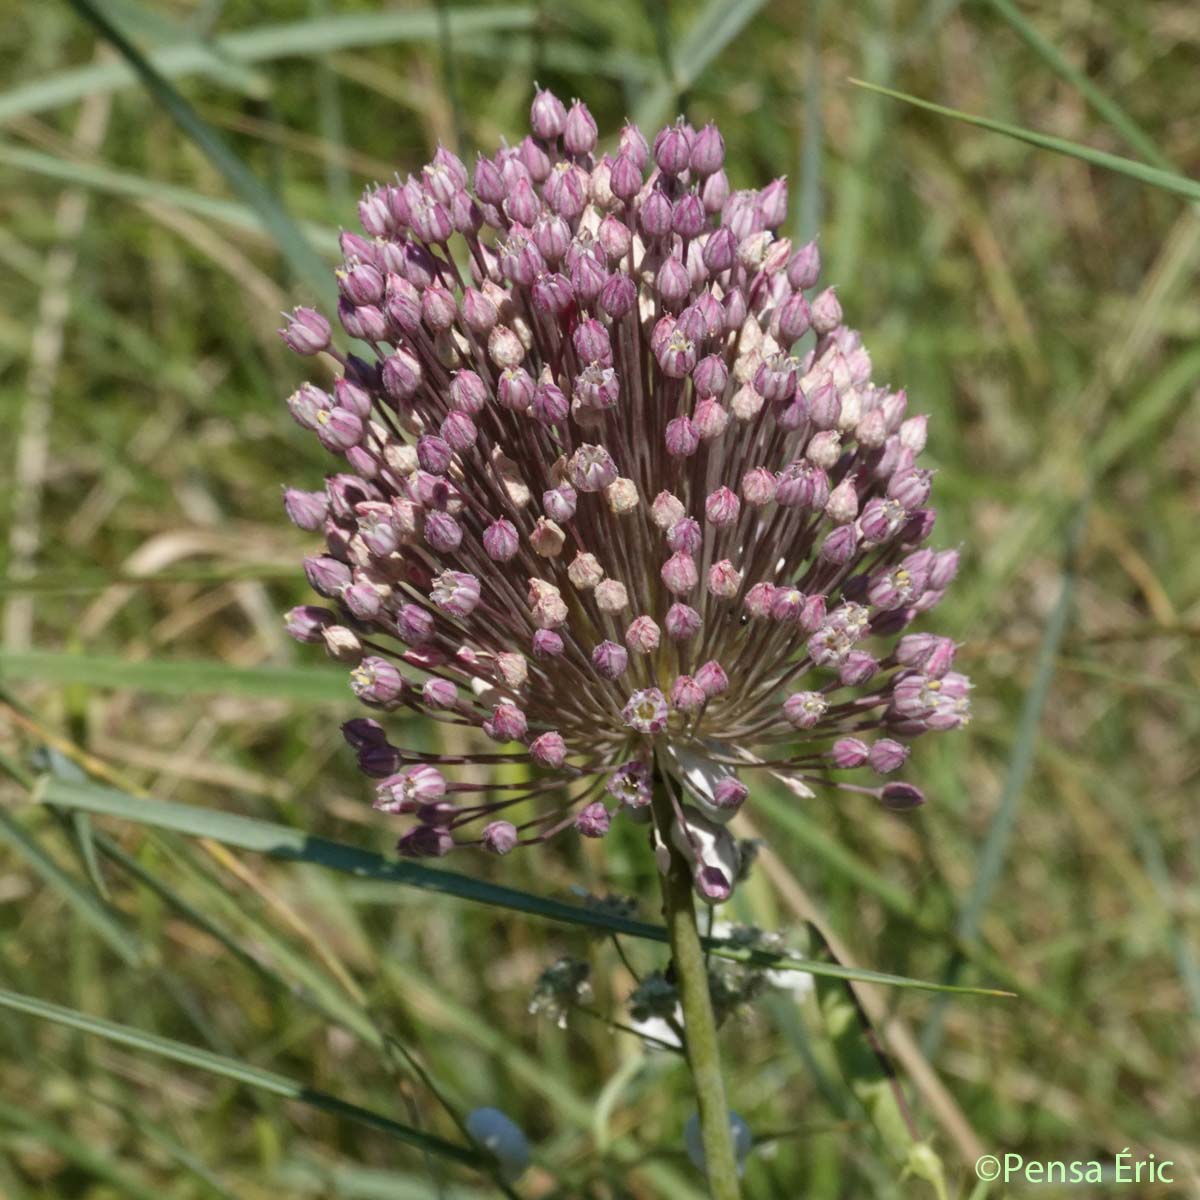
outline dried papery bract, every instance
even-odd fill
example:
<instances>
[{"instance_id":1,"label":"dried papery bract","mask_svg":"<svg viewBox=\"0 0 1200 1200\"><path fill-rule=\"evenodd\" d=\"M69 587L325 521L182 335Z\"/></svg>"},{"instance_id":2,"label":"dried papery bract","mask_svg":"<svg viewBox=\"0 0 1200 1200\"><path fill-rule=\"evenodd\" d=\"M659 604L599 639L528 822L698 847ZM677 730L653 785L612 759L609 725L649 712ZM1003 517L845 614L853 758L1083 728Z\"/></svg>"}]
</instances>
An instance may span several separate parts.
<instances>
[{"instance_id":1,"label":"dried papery bract","mask_svg":"<svg viewBox=\"0 0 1200 1200\"><path fill-rule=\"evenodd\" d=\"M602 839L616 815L654 823L663 868L684 862L694 888L710 903L727 899L738 875L737 849L726 825L765 770L902 811L923 802L918 787L894 779L916 735L958 727L968 718L968 680L953 669L953 642L909 627L940 600L958 568L956 551L930 549L932 473L916 464L926 440L925 417L908 415L906 393L872 383L870 359L832 287L822 285L818 249L777 236L788 207L783 179L756 190L731 190L720 132L677 121L652 138L628 124L604 153L587 107L537 92L528 138L468 167L443 148L422 171L368 190L358 207L364 234L343 233L337 321L372 351L366 360L337 350L326 318L298 308L281 334L297 354L330 354L341 367L332 389L305 384L287 400L291 414L339 460L322 493L286 491L289 518L326 539L304 570L328 606L289 613L288 630L352 667L351 685L365 704L478 730L479 744L453 756L398 748L375 719L349 721L345 732L385 809L404 821L400 852L425 857L470 844L501 855L567 831ZM495 788L477 768L514 761L532 765L528 785Z\"/></svg>"}]
</instances>

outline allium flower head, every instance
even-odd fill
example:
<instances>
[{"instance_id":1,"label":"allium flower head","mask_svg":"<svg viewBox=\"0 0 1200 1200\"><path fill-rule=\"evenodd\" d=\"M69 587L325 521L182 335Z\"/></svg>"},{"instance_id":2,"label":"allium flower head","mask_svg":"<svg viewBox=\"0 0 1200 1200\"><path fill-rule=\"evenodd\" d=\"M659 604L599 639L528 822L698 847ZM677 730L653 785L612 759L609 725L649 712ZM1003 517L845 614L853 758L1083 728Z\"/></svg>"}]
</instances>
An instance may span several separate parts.
<instances>
[{"instance_id":1,"label":"allium flower head","mask_svg":"<svg viewBox=\"0 0 1200 1200\"><path fill-rule=\"evenodd\" d=\"M293 609L288 630L352 666L351 685L364 703L381 710L407 709L479 732L478 746L451 758L394 747L376 721L350 721L346 735L378 789L377 806L407 821L401 852L436 856L467 843L501 854L567 830L602 838L614 817L648 821L656 779L669 796L673 827L656 830L657 845L681 848L706 899L727 898L738 872L736 845L725 827L763 773L871 796L894 810L921 803L920 789L893 779L917 734L958 727L968 718L968 680L953 669L954 643L908 626L938 602L957 570L956 552L929 550L931 473L915 464L926 440L925 417L906 415L906 394L872 383L870 358L831 287L822 286L816 244L795 248L777 232L786 214L786 182L732 192L719 131L676 122L651 138L629 125L606 154L587 108L538 91L526 140L468 168L443 148L422 172L367 191L358 209L365 234L343 234L337 317L345 333L371 347L368 359L337 350L324 317L298 308L281 334L296 353L329 355L341 369L332 389L305 383L288 401L291 414L340 461L321 492L286 491L285 510L300 528L325 534L325 551L305 561L307 578L332 607ZM529 784L494 788L474 767L516 760L531 764Z\"/></svg>"}]
</instances>

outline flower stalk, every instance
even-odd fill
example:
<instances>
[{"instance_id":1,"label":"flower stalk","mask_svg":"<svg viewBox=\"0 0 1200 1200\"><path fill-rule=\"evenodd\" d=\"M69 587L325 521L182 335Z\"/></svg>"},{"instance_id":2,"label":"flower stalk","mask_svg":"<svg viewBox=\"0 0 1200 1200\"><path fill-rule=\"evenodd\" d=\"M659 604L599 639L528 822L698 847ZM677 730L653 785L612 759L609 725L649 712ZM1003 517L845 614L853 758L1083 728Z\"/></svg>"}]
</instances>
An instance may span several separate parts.
<instances>
[{"instance_id":1,"label":"flower stalk","mask_svg":"<svg viewBox=\"0 0 1200 1200\"><path fill-rule=\"evenodd\" d=\"M670 797L660 780L654 790L654 818L660 834L661 853L666 857L666 869L662 876L664 919L669 935L675 978L683 1014L686 1055L698 1108L708 1184L712 1200L740 1200L740 1187L721 1066L716 1023L710 993L707 965L696 921L693 874L685 855L673 844L670 833L675 817Z\"/></svg>"}]
</instances>

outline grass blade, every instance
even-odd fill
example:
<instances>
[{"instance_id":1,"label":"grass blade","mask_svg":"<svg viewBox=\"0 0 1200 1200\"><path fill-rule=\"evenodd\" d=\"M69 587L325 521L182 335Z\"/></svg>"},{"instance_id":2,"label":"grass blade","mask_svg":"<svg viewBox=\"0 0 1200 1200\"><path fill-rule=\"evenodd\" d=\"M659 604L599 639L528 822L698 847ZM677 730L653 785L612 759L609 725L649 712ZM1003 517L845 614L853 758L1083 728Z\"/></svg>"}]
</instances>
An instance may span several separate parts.
<instances>
[{"instance_id":1,"label":"grass blade","mask_svg":"<svg viewBox=\"0 0 1200 1200\"><path fill-rule=\"evenodd\" d=\"M991 7L1045 60L1052 70L1076 89L1104 120L1115 130L1147 161L1166 171L1172 171L1172 164L1136 122L1114 101L1101 90L1022 14L1010 0L987 0Z\"/></svg>"},{"instance_id":2,"label":"grass blade","mask_svg":"<svg viewBox=\"0 0 1200 1200\"><path fill-rule=\"evenodd\" d=\"M856 86L940 115L1007 136L1034 146L1068 156L1123 175L1194 201L1200 200L1200 182L1175 173L1063 139L992 119L963 112L889 88L852 78L848 81Z\"/></svg>"},{"instance_id":3,"label":"grass blade","mask_svg":"<svg viewBox=\"0 0 1200 1200\"><path fill-rule=\"evenodd\" d=\"M48 683L76 683L98 688L125 689L171 695L224 694L312 703L334 703L351 699L351 695L344 671L321 667L238 667L216 662L129 661L109 656L97 656L38 650L28 651L0 651L0 678Z\"/></svg>"},{"instance_id":4,"label":"grass blade","mask_svg":"<svg viewBox=\"0 0 1200 1200\"><path fill-rule=\"evenodd\" d=\"M263 229L262 221L250 207L230 200L208 196L168 183L87 163L75 162L0 141L0 163L96 190L135 199L156 200L241 229L258 232ZM304 222L301 227L309 241L333 254L337 249L337 231Z\"/></svg>"},{"instance_id":5,"label":"grass blade","mask_svg":"<svg viewBox=\"0 0 1200 1200\"><path fill-rule=\"evenodd\" d=\"M0 989L0 1007L45 1020L189 1066L194 1067L379 1130L423 1151L472 1167L482 1166L480 1155L474 1149L449 1142L323 1092L311 1089L285 1076L194 1046L100 1018L31 996Z\"/></svg>"},{"instance_id":6,"label":"grass blade","mask_svg":"<svg viewBox=\"0 0 1200 1200\"><path fill-rule=\"evenodd\" d=\"M259 27L215 38L210 42L185 42L148 51L147 60L163 78L177 78L209 72L221 58L229 63L254 64L289 57L304 57L375 45L432 40L437 36L437 13L431 9L369 13L343 13L336 16ZM96 92L127 87L139 81L132 67L119 63L100 63L64 71L17 86L0 95L0 122L66 105ZM498 32L517 32L531 29L534 19L533 9L524 6L447 10L452 32L459 38Z\"/></svg>"},{"instance_id":7,"label":"grass blade","mask_svg":"<svg viewBox=\"0 0 1200 1200\"><path fill-rule=\"evenodd\" d=\"M61 1116L53 1122L40 1117L26 1107L0 1100L0 1123L21 1130L28 1138L49 1148L75 1165L78 1169L116 1189L118 1194L131 1200L159 1200L162 1193L127 1173L115 1156L93 1147L73 1136L62 1127Z\"/></svg>"},{"instance_id":8,"label":"grass blade","mask_svg":"<svg viewBox=\"0 0 1200 1200\"><path fill-rule=\"evenodd\" d=\"M682 40L673 58L675 68L672 78L658 83L639 103L635 119L644 129L653 129L672 116L672 107L681 93L686 92L765 4L765 0L710 0Z\"/></svg>"},{"instance_id":9,"label":"grass blade","mask_svg":"<svg viewBox=\"0 0 1200 1200\"><path fill-rule=\"evenodd\" d=\"M1054 675L1059 649L1070 620L1076 583L1076 555L1085 529L1091 493L1079 500L1074 520L1067 534L1059 596L1045 626L1032 681L1020 711L1002 793L977 862L972 888L961 908L957 928L959 942L970 943L976 939L979 925L1002 869L1015 826L1017 807L1033 765L1038 731ZM947 998L939 997L922 1034L921 1045L927 1057L933 1058L939 1043ZM947 978L957 978L965 957L956 949L947 972Z\"/></svg>"},{"instance_id":10,"label":"grass blade","mask_svg":"<svg viewBox=\"0 0 1200 1200\"><path fill-rule=\"evenodd\" d=\"M91 0L68 0L77 12L126 59L150 94L210 161L237 195L256 213L296 275L314 289L331 309L336 303L336 294L326 265L274 195L246 166L173 86L112 23Z\"/></svg>"},{"instance_id":11,"label":"grass blade","mask_svg":"<svg viewBox=\"0 0 1200 1200\"><path fill-rule=\"evenodd\" d=\"M136 935L127 929L101 899L60 866L28 831L5 809L0 806L0 840L8 845L44 882L57 891L84 921L107 943L127 966L138 966L142 960L142 951Z\"/></svg>"},{"instance_id":12,"label":"grass blade","mask_svg":"<svg viewBox=\"0 0 1200 1200\"><path fill-rule=\"evenodd\" d=\"M175 803L138 799L113 789L49 778L40 781L34 799L65 809L108 815L215 841L289 861L313 863L360 878L382 880L576 926L592 928L665 943L665 928L551 899L406 860L389 860L378 854L313 836L302 831L250 817ZM890 986L993 996L1011 995L997 990L934 984L885 973L843 967L832 963L766 954L727 946L722 941L709 939L710 952L732 960Z\"/></svg>"}]
</instances>

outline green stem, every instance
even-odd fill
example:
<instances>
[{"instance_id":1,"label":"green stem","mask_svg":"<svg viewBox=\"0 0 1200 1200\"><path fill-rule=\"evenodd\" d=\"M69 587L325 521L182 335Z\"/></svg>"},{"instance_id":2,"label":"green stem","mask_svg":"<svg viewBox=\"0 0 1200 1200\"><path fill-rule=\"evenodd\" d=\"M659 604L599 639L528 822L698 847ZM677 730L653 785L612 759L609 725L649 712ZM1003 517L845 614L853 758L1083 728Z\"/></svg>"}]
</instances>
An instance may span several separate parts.
<instances>
[{"instance_id":1,"label":"green stem","mask_svg":"<svg viewBox=\"0 0 1200 1200\"><path fill-rule=\"evenodd\" d=\"M663 880L664 913L684 1020L686 1055L696 1095L711 1200L739 1200L740 1188L731 1132L705 957L697 927L691 869L685 857L674 846L669 836L674 817L670 800L661 785L655 788L654 815L663 842L670 850L670 866Z\"/></svg>"}]
</instances>

